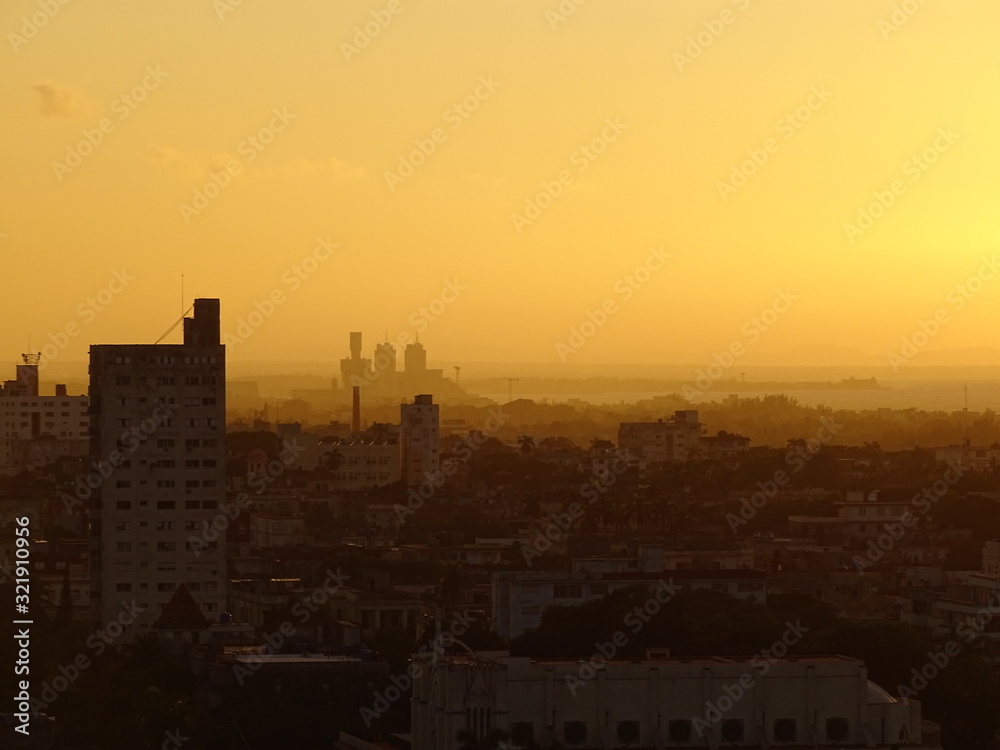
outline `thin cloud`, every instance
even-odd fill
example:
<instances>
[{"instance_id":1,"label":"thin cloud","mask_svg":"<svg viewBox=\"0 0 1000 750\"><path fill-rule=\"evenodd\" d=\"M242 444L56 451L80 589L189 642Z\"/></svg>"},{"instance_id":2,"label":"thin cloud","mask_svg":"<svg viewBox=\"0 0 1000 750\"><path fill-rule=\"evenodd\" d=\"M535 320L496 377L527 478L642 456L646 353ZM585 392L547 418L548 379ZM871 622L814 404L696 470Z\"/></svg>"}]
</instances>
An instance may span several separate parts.
<instances>
[{"instance_id":1,"label":"thin cloud","mask_svg":"<svg viewBox=\"0 0 1000 750\"><path fill-rule=\"evenodd\" d=\"M169 146L150 146L145 151L145 156L158 167L170 174L186 180L198 180L207 177L211 172L224 171L231 162L238 159L235 155L223 152L213 153L187 153Z\"/></svg>"},{"instance_id":2,"label":"thin cloud","mask_svg":"<svg viewBox=\"0 0 1000 750\"><path fill-rule=\"evenodd\" d=\"M344 162L334 158L322 160L311 160L303 158L297 158L286 163L285 170L290 176L308 176L328 174L339 180L346 181L363 179L367 171L362 167L352 167Z\"/></svg>"},{"instance_id":3,"label":"thin cloud","mask_svg":"<svg viewBox=\"0 0 1000 750\"><path fill-rule=\"evenodd\" d=\"M38 93L39 98L36 104L38 112L44 117L59 117L78 118L87 116L95 111L94 105L79 91L70 87L48 81L35 84L31 87Z\"/></svg>"}]
</instances>

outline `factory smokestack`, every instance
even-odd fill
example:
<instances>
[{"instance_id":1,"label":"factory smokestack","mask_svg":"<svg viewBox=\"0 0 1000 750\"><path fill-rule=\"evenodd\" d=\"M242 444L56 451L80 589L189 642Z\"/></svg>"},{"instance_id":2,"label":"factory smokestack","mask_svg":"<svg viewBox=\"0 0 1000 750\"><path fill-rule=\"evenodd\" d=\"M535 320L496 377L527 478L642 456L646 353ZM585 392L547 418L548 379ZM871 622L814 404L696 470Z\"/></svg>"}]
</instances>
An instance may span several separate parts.
<instances>
[{"instance_id":1,"label":"factory smokestack","mask_svg":"<svg viewBox=\"0 0 1000 750\"><path fill-rule=\"evenodd\" d=\"M353 388L352 430L352 432L357 433L361 431L361 413L360 390L360 386L356 385Z\"/></svg>"}]
</instances>

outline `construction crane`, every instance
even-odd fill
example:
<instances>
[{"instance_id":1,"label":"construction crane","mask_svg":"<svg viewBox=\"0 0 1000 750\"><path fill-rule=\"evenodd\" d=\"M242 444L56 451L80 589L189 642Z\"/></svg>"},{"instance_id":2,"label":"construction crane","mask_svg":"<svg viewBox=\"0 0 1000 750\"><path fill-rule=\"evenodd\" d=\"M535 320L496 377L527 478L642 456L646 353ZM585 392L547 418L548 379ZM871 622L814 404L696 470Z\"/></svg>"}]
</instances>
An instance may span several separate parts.
<instances>
[{"instance_id":1,"label":"construction crane","mask_svg":"<svg viewBox=\"0 0 1000 750\"><path fill-rule=\"evenodd\" d=\"M511 378L509 377L504 379L506 379L508 383L508 403L512 403L512 384L515 382L519 382L519 378Z\"/></svg>"}]
</instances>

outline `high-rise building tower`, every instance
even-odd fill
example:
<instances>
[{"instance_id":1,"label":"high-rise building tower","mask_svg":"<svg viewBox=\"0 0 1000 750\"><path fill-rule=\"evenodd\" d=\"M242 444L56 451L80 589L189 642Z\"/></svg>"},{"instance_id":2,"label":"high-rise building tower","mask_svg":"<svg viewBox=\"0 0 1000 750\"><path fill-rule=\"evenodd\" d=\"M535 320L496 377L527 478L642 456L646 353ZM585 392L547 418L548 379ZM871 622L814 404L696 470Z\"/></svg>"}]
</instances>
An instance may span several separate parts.
<instances>
[{"instance_id":1,"label":"high-rise building tower","mask_svg":"<svg viewBox=\"0 0 1000 750\"><path fill-rule=\"evenodd\" d=\"M350 358L341 358L341 368L342 388L349 389L355 386L361 386L368 385L371 379L371 360L362 357L362 332L350 332Z\"/></svg>"},{"instance_id":2,"label":"high-rise building tower","mask_svg":"<svg viewBox=\"0 0 1000 750\"><path fill-rule=\"evenodd\" d=\"M383 390L392 390L396 384L396 349L389 341L376 344L373 361L374 367L374 384Z\"/></svg>"},{"instance_id":3,"label":"high-rise building tower","mask_svg":"<svg viewBox=\"0 0 1000 750\"><path fill-rule=\"evenodd\" d=\"M102 628L115 621L128 626L122 639L129 640L152 626L180 586L184 584L207 619L217 621L226 606L225 534L204 534L221 512L225 496L225 347L220 342L220 300L199 298L194 304L194 317L184 319L183 345L95 345L90 347L90 398L91 454L104 476L90 498L90 529L93 627ZM130 616L121 617L130 608L141 613L133 625ZM204 537L212 540L198 545L189 540Z\"/></svg>"},{"instance_id":4,"label":"high-rise building tower","mask_svg":"<svg viewBox=\"0 0 1000 750\"><path fill-rule=\"evenodd\" d=\"M427 357L426 350L422 344L416 342L407 345L404 352L404 368L406 373L420 374L427 370Z\"/></svg>"},{"instance_id":5,"label":"high-rise building tower","mask_svg":"<svg viewBox=\"0 0 1000 750\"><path fill-rule=\"evenodd\" d=\"M432 479L440 469L439 406L433 403L432 395L416 395L412 404L401 404L400 439L401 477L407 486L413 486Z\"/></svg>"}]
</instances>

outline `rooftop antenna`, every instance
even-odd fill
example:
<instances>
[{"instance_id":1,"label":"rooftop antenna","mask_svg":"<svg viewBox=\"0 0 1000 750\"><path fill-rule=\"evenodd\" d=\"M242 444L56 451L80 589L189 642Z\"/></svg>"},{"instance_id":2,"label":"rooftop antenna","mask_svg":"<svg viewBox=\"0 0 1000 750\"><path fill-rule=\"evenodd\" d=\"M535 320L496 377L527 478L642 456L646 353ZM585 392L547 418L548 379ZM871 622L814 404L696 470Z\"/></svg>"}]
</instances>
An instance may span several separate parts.
<instances>
[{"instance_id":1,"label":"rooftop antenna","mask_svg":"<svg viewBox=\"0 0 1000 750\"><path fill-rule=\"evenodd\" d=\"M159 343L174 330L177 326L184 318L187 314L189 312L193 309L193 305L186 311L182 311L180 318L171 325L154 343L154 345Z\"/></svg>"},{"instance_id":2,"label":"rooftop antenna","mask_svg":"<svg viewBox=\"0 0 1000 750\"><path fill-rule=\"evenodd\" d=\"M512 384L515 382L519 382L519 378L513 378L507 377L509 378L505 378L508 382L508 403L512 403Z\"/></svg>"}]
</instances>

